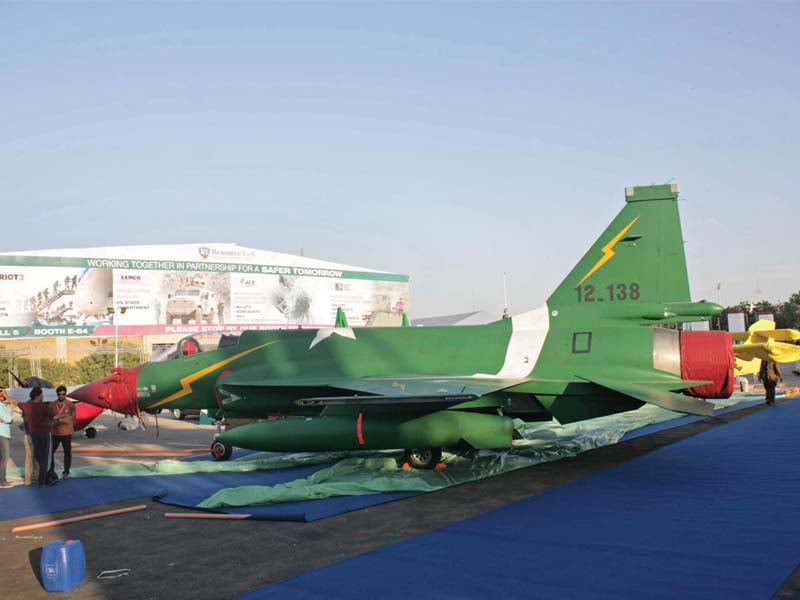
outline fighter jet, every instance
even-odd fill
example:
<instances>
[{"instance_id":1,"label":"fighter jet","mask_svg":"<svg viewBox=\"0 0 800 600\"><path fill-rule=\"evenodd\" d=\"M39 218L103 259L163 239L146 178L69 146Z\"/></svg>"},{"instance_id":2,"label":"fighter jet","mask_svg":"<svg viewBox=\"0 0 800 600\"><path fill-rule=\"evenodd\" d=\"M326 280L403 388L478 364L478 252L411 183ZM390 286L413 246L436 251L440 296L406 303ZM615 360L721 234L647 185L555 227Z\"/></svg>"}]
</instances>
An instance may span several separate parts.
<instances>
[{"instance_id":1,"label":"fighter jet","mask_svg":"<svg viewBox=\"0 0 800 600\"><path fill-rule=\"evenodd\" d=\"M680 323L707 319L723 311L717 303L691 301L677 201L677 185L658 185L625 189L625 206L541 308L479 326L366 328L336 327L315 330L245 331L233 345L200 352L195 339L180 340L171 360L149 363L130 369L115 369L111 376L74 390L70 396L124 413L165 408L205 408L228 417L254 417L264 420L223 432L211 446L217 459L230 457L231 447L282 452L405 448L405 460L415 468L431 468L440 461L442 448L510 448L515 436L515 419L572 422L634 409L648 403L685 413L710 415L714 405L704 399L728 397L734 389L732 339L726 331L680 331ZM577 232L566 230L563 244L573 243Z\"/></svg>"}]
</instances>

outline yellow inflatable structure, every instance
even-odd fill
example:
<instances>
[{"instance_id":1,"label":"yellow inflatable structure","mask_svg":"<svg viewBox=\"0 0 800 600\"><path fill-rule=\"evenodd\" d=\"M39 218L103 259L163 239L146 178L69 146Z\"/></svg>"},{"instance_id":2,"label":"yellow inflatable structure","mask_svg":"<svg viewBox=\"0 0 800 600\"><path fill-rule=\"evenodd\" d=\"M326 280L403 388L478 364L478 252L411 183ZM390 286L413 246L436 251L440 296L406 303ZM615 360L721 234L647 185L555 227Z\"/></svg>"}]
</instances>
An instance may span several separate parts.
<instances>
[{"instance_id":1,"label":"yellow inflatable structure","mask_svg":"<svg viewBox=\"0 0 800 600\"><path fill-rule=\"evenodd\" d=\"M761 360L770 360L780 363L786 363L800 361L800 346L794 344L795 341L800 340L800 331L792 329L775 329L775 322L767 320L760 320L749 327L748 332L732 333L735 343L733 348L736 363L735 368L735 376L756 373L760 370Z\"/></svg>"}]
</instances>

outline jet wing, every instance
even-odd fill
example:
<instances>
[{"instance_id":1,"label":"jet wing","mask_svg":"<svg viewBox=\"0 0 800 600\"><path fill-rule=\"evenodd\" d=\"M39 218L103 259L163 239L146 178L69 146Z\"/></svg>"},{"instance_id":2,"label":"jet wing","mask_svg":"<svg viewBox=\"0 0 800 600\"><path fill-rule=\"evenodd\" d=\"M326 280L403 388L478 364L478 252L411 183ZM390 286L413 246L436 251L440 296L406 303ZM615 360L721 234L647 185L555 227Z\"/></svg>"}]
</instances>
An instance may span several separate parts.
<instances>
[{"instance_id":1,"label":"jet wing","mask_svg":"<svg viewBox=\"0 0 800 600\"><path fill-rule=\"evenodd\" d=\"M331 395L304 398L296 402L303 406L353 406L402 405L407 407L429 405L431 409L436 410L466 402L472 402L488 394L527 382L531 378L502 378L463 376L416 376L390 377L321 377L263 378L252 373L240 374L233 373L220 382L222 387L229 390L239 387L270 389L307 387L312 388L326 388L331 390Z\"/></svg>"},{"instance_id":2,"label":"jet wing","mask_svg":"<svg viewBox=\"0 0 800 600\"><path fill-rule=\"evenodd\" d=\"M486 395L526 382L529 378L483 378L463 376L447 377L356 378L329 380L326 385L332 388L357 393L347 396L316 397L303 399L297 402L304 406L355 406L402 405L406 406L437 405L437 410L442 408L476 400Z\"/></svg>"},{"instance_id":3,"label":"jet wing","mask_svg":"<svg viewBox=\"0 0 800 600\"><path fill-rule=\"evenodd\" d=\"M421 395L442 395L465 394L477 397L514 386L529 381L529 378L496 378L461 376L439 377L355 378L348 380L336 380L329 382L328 386L354 391L384 396L413 397Z\"/></svg>"},{"instance_id":4,"label":"jet wing","mask_svg":"<svg viewBox=\"0 0 800 600\"><path fill-rule=\"evenodd\" d=\"M649 404L653 404L665 409L683 413L706 416L712 415L714 410L713 404L703 400L664 390L645 383L613 380L604 378L579 376L581 379Z\"/></svg>"}]
</instances>

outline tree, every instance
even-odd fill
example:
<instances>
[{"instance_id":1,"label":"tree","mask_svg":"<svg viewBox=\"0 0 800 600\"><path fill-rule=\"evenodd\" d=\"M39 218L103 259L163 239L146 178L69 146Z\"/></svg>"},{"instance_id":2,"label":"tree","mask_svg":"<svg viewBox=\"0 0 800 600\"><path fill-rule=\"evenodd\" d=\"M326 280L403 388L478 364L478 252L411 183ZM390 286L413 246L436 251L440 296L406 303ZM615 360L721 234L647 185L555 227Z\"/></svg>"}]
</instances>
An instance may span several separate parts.
<instances>
[{"instance_id":1,"label":"tree","mask_svg":"<svg viewBox=\"0 0 800 600\"><path fill-rule=\"evenodd\" d=\"M776 312L776 327L781 328L785 328L800 329L800 290L790 296L790 298L779 306Z\"/></svg>"}]
</instances>

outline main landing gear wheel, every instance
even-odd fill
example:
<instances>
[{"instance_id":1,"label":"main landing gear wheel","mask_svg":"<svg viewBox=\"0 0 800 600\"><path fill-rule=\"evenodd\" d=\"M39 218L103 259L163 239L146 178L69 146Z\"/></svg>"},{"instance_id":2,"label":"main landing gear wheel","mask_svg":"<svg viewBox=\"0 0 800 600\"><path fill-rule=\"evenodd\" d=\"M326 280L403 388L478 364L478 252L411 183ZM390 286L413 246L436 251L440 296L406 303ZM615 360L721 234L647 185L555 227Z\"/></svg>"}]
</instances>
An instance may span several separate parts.
<instances>
[{"instance_id":1,"label":"main landing gear wheel","mask_svg":"<svg viewBox=\"0 0 800 600\"><path fill-rule=\"evenodd\" d=\"M86 438L91 439L95 438L97 434L97 431L95 427L87 427L84 432L86 437Z\"/></svg>"},{"instance_id":2,"label":"main landing gear wheel","mask_svg":"<svg viewBox=\"0 0 800 600\"><path fill-rule=\"evenodd\" d=\"M404 462L409 464L412 468L419 469L432 469L441 461L442 453L442 448L424 448L420 449L409 449L405 451Z\"/></svg>"},{"instance_id":3,"label":"main landing gear wheel","mask_svg":"<svg viewBox=\"0 0 800 600\"><path fill-rule=\"evenodd\" d=\"M176 419L180 420L184 420L186 418L186 414L180 409L177 408L172 410L173 415Z\"/></svg>"},{"instance_id":4,"label":"main landing gear wheel","mask_svg":"<svg viewBox=\"0 0 800 600\"><path fill-rule=\"evenodd\" d=\"M232 453L233 448L229 445L223 443L217 440L216 440L211 444L210 451L215 461L225 461L229 459Z\"/></svg>"}]
</instances>

